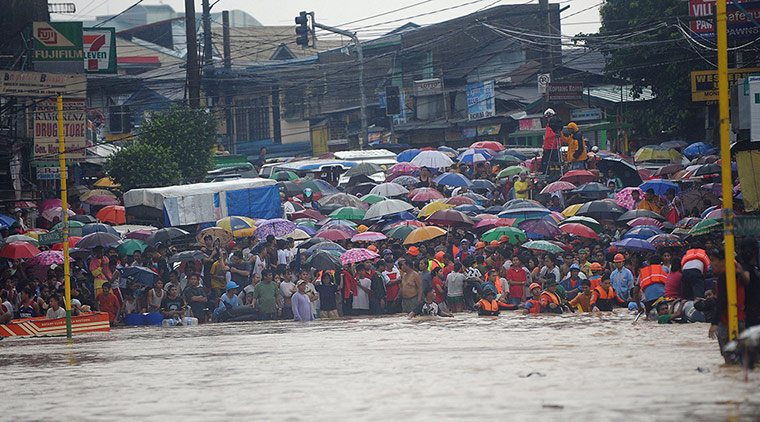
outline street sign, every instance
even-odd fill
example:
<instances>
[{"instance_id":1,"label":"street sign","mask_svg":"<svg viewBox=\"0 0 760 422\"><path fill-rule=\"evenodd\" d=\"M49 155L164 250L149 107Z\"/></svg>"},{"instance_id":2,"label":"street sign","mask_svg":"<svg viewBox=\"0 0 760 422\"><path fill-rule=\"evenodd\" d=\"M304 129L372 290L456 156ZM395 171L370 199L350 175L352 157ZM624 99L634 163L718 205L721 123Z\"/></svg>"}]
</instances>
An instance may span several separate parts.
<instances>
[{"instance_id":1,"label":"street sign","mask_svg":"<svg viewBox=\"0 0 760 422\"><path fill-rule=\"evenodd\" d=\"M57 158L59 153L57 99L48 99L42 101L35 106L34 117L34 160L52 160ZM64 98L63 102L65 151L67 160L84 160L86 153L86 115L84 98Z\"/></svg>"},{"instance_id":2,"label":"street sign","mask_svg":"<svg viewBox=\"0 0 760 422\"><path fill-rule=\"evenodd\" d=\"M577 122L594 121L598 121L602 119L603 114L601 108L588 108L586 109L578 109L572 110L571 115L571 120Z\"/></svg>"},{"instance_id":3,"label":"street sign","mask_svg":"<svg viewBox=\"0 0 760 422\"><path fill-rule=\"evenodd\" d=\"M47 233L43 233L38 236L38 241L40 245L51 245L63 242L63 231L54 231Z\"/></svg>"},{"instance_id":4,"label":"street sign","mask_svg":"<svg viewBox=\"0 0 760 422\"><path fill-rule=\"evenodd\" d=\"M46 166L44 167L36 167L37 177L38 180L60 180L60 167L56 166Z\"/></svg>"},{"instance_id":5,"label":"street sign","mask_svg":"<svg viewBox=\"0 0 760 422\"><path fill-rule=\"evenodd\" d=\"M706 71L696 71L691 73L692 102L705 102L718 100L718 77L717 70L710 70ZM745 68L741 69L728 69L729 90L740 80L752 74L760 73L760 68Z\"/></svg>"},{"instance_id":6,"label":"street sign","mask_svg":"<svg viewBox=\"0 0 760 422\"><path fill-rule=\"evenodd\" d=\"M716 0L690 0L689 5L690 27L692 34L695 38L714 41L716 39L714 26L715 18L715 4ZM725 0L727 4L726 11L728 41L736 41L753 40L760 37L760 30L744 12L734 5L733 0ZM754 16L755 20L760 20L760 1L754 0L737 0L745 11Z\"/></svg>"},{"instance_id":7,"label":"street sign","mask_svg":"<svg viewBox=\"0 0 760 422\"><path fill-rule=\"evenodd\" d=\"M583 83L547 83L547 101L550 102L577 101L583 101Z\"/></svg>"},{"instance_id":8,"label":"street sign","mask_svg":"<svg viewBox=\"0 0 760 422\"><path fill-rule=\"evenodd\" d=\"M84 68L87 73L117 73L117 64L116 47L115 28L83 28L83 46Z\"/></svg>"},{"instance_id":9,"label":"street sign","mask_svg":"<svg viewBox=\"0 0 760 422\"><path fill-rule=\"evenodd\" d=\"M52 61L55 62L81 62L83 58L83 31L81 22L33 22L33 30L34 62Z\"/></svg>"},{"instance_id":10,"label":"street sign","mask_svg":"<svg viewBox=\"0 0 760 422\"><path fill-rule=\"evenodd\" d=\"M548 72L544 74L538 74L537 79L538 92L543 95L546 93L546 89L547 85L551 82L551 76Z\"/></svg>"}]
</instances>

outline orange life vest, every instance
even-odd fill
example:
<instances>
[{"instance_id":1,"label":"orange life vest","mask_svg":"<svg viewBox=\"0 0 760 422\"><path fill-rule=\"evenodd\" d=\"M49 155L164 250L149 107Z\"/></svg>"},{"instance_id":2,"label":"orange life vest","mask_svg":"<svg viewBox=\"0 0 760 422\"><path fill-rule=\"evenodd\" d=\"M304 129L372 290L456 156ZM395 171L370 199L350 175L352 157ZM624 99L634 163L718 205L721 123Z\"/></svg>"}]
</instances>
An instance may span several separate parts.
<instances>
[{"instance_id":1,"label":"orange life vest","mask_svg":"<svg viewBox=\"0 0 760 422\"><path fill-rule=\"evenodd\" d=\"M558 295L548 290L544 290L541 295L541 301L542 305L546 306L550 303L553 303L559 305L561 304L561 301Z\"/></svg>"},{"instance_id":2,"label":"orange life vest","mask_svg":"<svg viewBox=\"0 0 760 422\"><path fill-rule=\"evenodd\" d=\"M526 304L531 302L532 306L529 310L529 313L534 314L541 313L542 309L542 305L540 301L538 300L532 299L528 299L530 300L526 300Z\"/></svg>"},{"instance_id":3,"label":"orange life vest","mask_svg":"<svg viewBox=\"0 0 760 422\"><path fill-rule=\"evenodd\" d=\"M686 251L686 252L681 261L682 268L687 262L695 259L699 259L704 265L705 271L710 265L710 261L708 256L703 249L690 249Z\"/></svg>"},{"instance_id":4,"label":"orange life vest","mask_svg":"<svg viewBox=\"0 0 760 422\"><path fill-rule=\"evenodd\" d=\"M602 281L602 276L600 275L594 275L596 276L592 276L588 279L590 283L591 290L593 290L600 286Z\"/></svg>"},{"instance_id":5,"label":"orange life vest","mask_svg":"<svg viewBox=\"0 0 760 422\"><path fill-rule=\"evenodd\" d=\"M662 265L649 265L649 266L642 268L640 272L639 284L641 289L644 290L651 285L657 283L665 284L667 277L667 273Z\"/></svg>"},{"instance_id":6,"label":"orange life vest","mask_svg":"<svg viewBox=\"0 0 760 422\"><path fill-rule=\"evenodd\" d=\"M485 299L481 299L478 303L480 309L479 313L483 315L499 315L500 306L496 300L489 301Z\"/></svg>"},{"instance_id":7,"label":"orange life vest","mask_svg":"<svg viewBox=\"0 0 760 422\"><path fill-rule=\"evenodd\" d=\"M497 274L496 279L493 283L496 288L499 295L503 294L501 279ZM488 277L488 272L485 277L485 282L489 282Z\"/></svg>"},{"instance_id":8,"label":"orange life vest","mask_svg":"<svg viewBox=\"0 0 760 422\"><path fill-rule=\"evenodd\" d=\"M615 299L618 297L617 296L613 288L611 287L606 291L603 286L600 285L592 291L592 295L591 304L595 304L598 300L602 300Z\"/></svg>"}]
</instances>

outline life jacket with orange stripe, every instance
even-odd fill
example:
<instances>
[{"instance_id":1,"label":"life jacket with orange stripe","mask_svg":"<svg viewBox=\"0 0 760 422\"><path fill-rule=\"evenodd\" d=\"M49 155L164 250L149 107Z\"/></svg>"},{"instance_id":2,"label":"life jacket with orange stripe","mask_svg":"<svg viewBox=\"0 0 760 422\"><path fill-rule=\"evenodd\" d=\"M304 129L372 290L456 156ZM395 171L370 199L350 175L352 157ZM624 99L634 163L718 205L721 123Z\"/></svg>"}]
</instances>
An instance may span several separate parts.
<instances>
[{"instance_id":1,"label":"life jacket with orange stripe","mask_svg":"<svg viewBox=\"0 0 760 422\"><path fill-rule=\"evenodd\" d=\"M435 259L430 259L428 265L428 271L432 271L434 268L438 268L438 267L442 269L444 268L443 264L439 261Z\"/></svg>"},{"instance_id":2,"label":"life jacket with orange stripe","mask_svg":"<svg viewBox=\"0 0 760 422\"><path fill-rule=\"evenodd\" d=\"M479 310L479 315L494 316L499 315L500 309L499 303L495 300L489 301L486 299L482 299L475 305Z\"/></svg>"},{"instance_id":3,"label":"life jacket with orange stripe","mask_svg":"<svg viewBox=\"0 0 760 422\"><path fill-rule=\"evenodd\" d=\"M526 304L531 302L532 306L529 310L529 314L537 314L542 312L543 306L540 300L532 299L528 299L527 301L526 299Z\"/></svg>"},{"instance_id":4,"label":"life jacket with orange stripe","mask_svg":"<svg viewBox=\"0 0 760 422\"><path fill-rule=\"evenodd\" d=\"M493 281L493 283L499 295L503 295L503 290L501 281L501 277L497 275L495 278L497 279ZM485 282L489 282L488 275L488 273L486 273L485 278Z\"/></svg>"},{"instance_id":5,"label":"life jacket with orange stripe","mask_svg":"<svg viewBox=\"0 0 760 422\"><path fill-rule=\"evenodd\" d=\"M599 286L592 291L591 305L596 306L599 310L604 311L612 311L615 301L621 304L624 303L616 294L613 288L606 289L602 286Z\"/></svg>"},{"instance_id":6,"label":"life jacket with orange stripe","mask_svg":"<svg viewBox=\"0 0 760 422\"><path fill-rule=\"evenodd\" d=\"M682 267L689 261L696 259L700 260L704 265L705 271L710 265L710 261L708 256L703 249L688 249L680 262Z\"/></svg>"},{"instance_id":7,"label":"life jacket with orange stripe","mask_svg":"<svg viewBox=\"0 0 760 422\"><path fill-rule=\"evenodd\" d=\"M544 290L541 295L541 302L543 306L546 306L552 303L559 305L561 304L561 300L559 296L555 293L552 292L548 290Z\"/></svg>"},{"instance_id":8,"label":"life jacket with orange stripe","mask_svg":"<svg viewBox=\"0 0 760 422\"><path fill-rule=\"evenodd\" d=\"M641 269L640 274L639 284L641 289L644 290L651 285L657 283L665 284L667 277L667 273L662 265L650 265Z\"/></svg>"},{"instance_id":9,"label":"life jacket with orange stripe","mask_svg":"<svg viewBox=\"0 0 760 422\"><path fill-rule=\"evenodd\" d=\"M590 285L591 290L593 290L600 286L602 281L602 276L600 275L595 275L588 278Z\"/></svg>"}]
</instances>

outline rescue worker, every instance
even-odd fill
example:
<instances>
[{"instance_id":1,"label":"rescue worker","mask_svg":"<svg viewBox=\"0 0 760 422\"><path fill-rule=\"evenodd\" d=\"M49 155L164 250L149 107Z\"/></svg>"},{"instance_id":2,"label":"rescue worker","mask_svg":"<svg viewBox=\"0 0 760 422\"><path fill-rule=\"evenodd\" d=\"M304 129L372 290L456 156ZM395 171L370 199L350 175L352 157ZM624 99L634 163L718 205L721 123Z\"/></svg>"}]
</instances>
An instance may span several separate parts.
<instances>
[{"instance_id":1,"label":"rescue worker","mask_svg":"<svg viewBox=\"0 0 760 422\"><path fill-rule=\"evenodd\" d=\"M482 293L482 297L478 302L474 304L474 308L478 310L478 314L482 316L498 316L501 309L514 309L517 307L495 300L495 293L494 288L491 284L484 286Z\"/></svg>"},{"instance_id":2,"label":"rescue worker","mask_svg":"<svg viewBox=\"0 0 760 422\"><path fill-rule=\"evenodd\" d=\"M647 314L651 309L656 300L664 296L667 273L665 269L662 265L661 257L657 255L653 255L649 260L650 264L640 270L638 282L638 287L644 296Z\"/></svg>"},{"instance_id":3,"label":"rescue worker","mask_svg":"<svg viewBox=\"0 0 760 422\"><path fill-rule=\"evenodd\" d=\"M610 312L612 311L616 303L622 306L626 304L626 302L618 297L611 285L611 280L607 278L602 281L601 285L592 291L591 304L593 313L601 311Z\"/></svg>"},{"instance_id":4,"label":"rescue worker","mask_svg":"<svg viewBox=\"0 0 760 422\"><path fill-rule=\"evenodd\" d=\"M545 284L545 290L541 293L540 302L545 312L550 313L555 313L559 314L563 313L562 308L562 299L557 291L558 285L557 281L551 275Z\"/></svg>"},{"instance_id":5,"label":"rescue worker","mask_svg":"<svg viewBox=\"0 0 760 422\"><path fill-rule=\"evenodd\" d=\"M704 274L710 265L710 260L705 250L698 248L693 248L686 251L681 261L681 270L682 276L681 280L682 296L685 299L694 300L692 299L704 297Z\"/></svg>"},{"instance_id":6,"label":"rescue worker","mask_svg":"<svg viewBox=\"0 0 760 422\"><path fill-rule=\"evenodd\" d=\"M566 141L568 145L567 156L567 161L570 165L570 169L586 169L588 157L586 144L582 134L579 129L579 128L575 122L570 122L567 127L569 133L567 136L563 136L563 141Z\"/></svg>"},{"instance_id":7,"label":"rescue worker","mask_svg":"<svg viewBox=\"0 0 760 422\"><path fill-rule=\"evenodd\" d=\"M439 268L443 269L444 267L443 261L445 254L443 251L438 251L440 252L437 252L434 258L429 260L428 265L428 271L433 271L431 270L435 268Z\"/></svg>"},{"instance_id":8,"label":"rescue worker","mask_svg":"<svg viewBox=\"0 0 760 422\"><path fill-rule=\"evenodd\" d=\"M543 144L543 153L539 172L545 173L550 167L550 162L558 166L560 162L560 135L563 125L562 121L556 115L555 111L549 107L544 113L544 117L547 121Z\"/></svg>"},{"instance_id":9,"label":"rescue worker","mask_svg":"<svg viewBox=\"0 0 760 422\"><path fill-rule=\"evenodd\" d=\"M532 314L538 314L542 312L543 308L541 304L541 293L542 291L540 283L533 283L529 286L529 290L532 296L531 299L527 299L523 305L525 309L525 313Z\"/></svg>"},{"instance_id":10,"label":"rescue worker","mask_svg":"<svg viewBox=\"0 0 760 422\"><path fill-rule=\"evenodd\" d=\"M597 262L595 262L590 264L590 272L591 274L588 279L592 290L601 285L602 279L603 270L602 266Z\"/></svg>"}]
</instances>

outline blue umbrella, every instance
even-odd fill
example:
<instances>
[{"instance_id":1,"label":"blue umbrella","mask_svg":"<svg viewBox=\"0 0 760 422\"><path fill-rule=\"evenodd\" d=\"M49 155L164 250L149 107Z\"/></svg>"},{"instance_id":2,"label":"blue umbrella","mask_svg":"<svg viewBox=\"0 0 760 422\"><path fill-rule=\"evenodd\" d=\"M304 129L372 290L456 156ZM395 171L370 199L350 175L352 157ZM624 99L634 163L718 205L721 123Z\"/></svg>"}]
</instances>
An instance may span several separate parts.
<instances>
[{"instance_id":1,"label":"blue umbrella","mask_svg":"<svg viewBox=\"0 0 760 422\"><path fill-rule=\"evenodd\" d=\"M11 227L12 225L16 223L16 221L14 218L4 215L0 215L0 229L3 229Z\"/></svg>"},{"instance_id":2,"label":"blue umbrella","mask_svg":"<svg viewBox=\"0 0 760 422\"><path fill-rule=\"evenodd\" d=\"M305 232L306 234L310 236L314 236L317 232L316 230L308 226L303 225L297 225L296 228L301 230Z\"/></svg>"},{"instance_id":3,"label":"blue umbrella","mask_svg":"<svg viewBox=\"0 0 760 422\"><path fill-rule=\"evenodd\" d=\"M120 277L127 280L127 283L136 282L142 285L152 287L158 278L158 274L145 267L136 266L120 268Z\"/></svg>"},{"instance_id":4,"label":"blue umbrella","mask_svg":"<svg viewBox=\"0 0 760 422\"><path fill-rule=\"evenodd\" d=\"M676 193L680 191L680 188L673 182L669 180L661 179L653 179L647 181L640 185L640 189L645 192L650 189L652 189L656 195L664 195L668 189L673 189Z\"/></svg>"},{"instance_id":5,"label":"blue umbrella","mask_svg":"<svg viewBox=\"0 0 760 422\"><path fill-rule=\"evenodd\" d=\"M476 180L472 180L472 189L475 190L487 191L496 189L496 185L492 182L490 180L484 179L474 179Z\"/></svg>"},{"instance_id":6,"label":"blue umbrella","mask_svg":"<svg viewBox=\"0 0 760 422\"><path fill-rule=\"evenodd\" d=\"M653 228L642 226L638 226L625 233L624 239L638 239L647 240L651 237L663 233L660 229Z\"/></svg>"},{"instance_id":7,"label":"blue umbrella","mask_svg":"<svg viewBox=\"0 0 760 422\"><path fill-rule=\"evenodd\" d=\"M472 187L472 182L465 176L459 173L454 173L448 172L442 174L438 176L433 180L436 184L450 186L466 187L468 188Z\"/></svg>"},{"instance_id":8,"label":"blue umbrella","mask_svg":"<svg viewBox=\"0 0 760 422\"><path fill-rule=\"evenodd\" d=\"M421 151L418 149L409 149L402 151L397 157L397 161L400 162L409 162L417 156Z\"/></svg>"},{"instance_id":9,"label":"blue umbrella","mask_svg":"<svg viewBox=\"0 0 760 422\"><path fill-rule=\"evenodd\" d=\"M118 232L115 231L112 226L106 224L100 223L92 223L86 224L82 227L82 235L85 236L96 232L109 233L114 235L119 236Z\"/></svg>"},{"instance_id":10,"label":"blue umbrella","mask_svg":"<svg viewBox=\"0 0 760 422\"><path fill-rule=\"evenodd\" d=\"M436 149L441 152L446 152L458 155L457 151L450 147L446 146L440 146Z\"/></svg>"},{"instance_id":11,"label":"blue umbrella","mask_svg":"<svg viewBox=\"0 0 760 422\"><path fill-rule=\"evenodd\" d=\"M613 241L613 245L618 247L632 250L647 251L654 251L657 249L647 240L632 238L627 238L620 241L614 242Z\"/></svg>"},{"instance_id":12,"label":"blue umbrella","mask_svg":"<svg viewBox=\"0 0 760 422\"><path fill-rule=\"evenodd\" d=\"M474 163L487 161L492 158L492 151L483 149L469 149L458 156L459 163Z\"/></svg>"},{"instance_id":13,"label":"blue umbrella","mask_svg":"<svg viewBox=\"0 0 760 422\"><path fill-rule=\"evenodd\" d=\"M454 207L453 209L464 213L469 214L476 215L483 212L484 211L484 207L478 205L472 204L462 204L464 205L459 205Z\"/></svg>"},{"instance_id":14,"label":"blue umbrella","mask_svg":"<svg viewBox=\"0 0 760 422\"><path fill-rule=\"evenodd\" d=\"M682 152L685 157L691 158L696 157L700 155L709 155L717 153L717 148L711 145L704 142L696 142L684 148Z\"/></svg>"}]
</instances>

